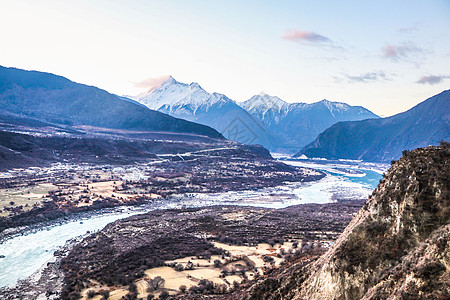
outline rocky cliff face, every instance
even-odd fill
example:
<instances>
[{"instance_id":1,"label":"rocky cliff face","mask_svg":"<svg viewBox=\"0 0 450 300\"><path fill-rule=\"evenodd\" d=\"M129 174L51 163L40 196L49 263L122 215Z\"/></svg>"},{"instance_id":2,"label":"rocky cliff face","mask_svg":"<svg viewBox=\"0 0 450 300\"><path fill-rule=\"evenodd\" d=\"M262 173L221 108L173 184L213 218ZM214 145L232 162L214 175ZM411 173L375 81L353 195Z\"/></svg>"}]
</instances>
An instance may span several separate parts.
<instances>
[{"instance_id":1,"label":"rocky cliff face","mask_svg":"<svg viewBox=\"0 0 450 300\"><path fill-rule=\"evenodd\" d=\"M439 147L430 147L407 152L394 164L381 181L377 188L334 245L321 257L307 267L288 274L275 281L269 279L255 286L251 298L258 299L450 299L450 149L447 144Z\"/></svg>"}]
</instances>

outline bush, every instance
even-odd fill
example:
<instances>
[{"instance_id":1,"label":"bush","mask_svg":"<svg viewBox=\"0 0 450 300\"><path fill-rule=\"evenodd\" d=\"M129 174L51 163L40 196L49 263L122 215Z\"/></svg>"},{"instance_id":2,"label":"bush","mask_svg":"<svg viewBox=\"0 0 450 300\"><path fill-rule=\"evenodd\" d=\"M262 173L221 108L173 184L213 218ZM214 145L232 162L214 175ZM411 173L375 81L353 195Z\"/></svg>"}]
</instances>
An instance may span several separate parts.
<instances>
[{"instance_id":1,"label":"bush","mask_svg":"<svg viewBox=\"0 0 450 300\"><path fill-rule=\"evenodd\" d=\"M108 290L103 290L105 291L101 291L100 294L106 299L108 299L110 295L110 291Z\"/></svg>"},{"instance_id":2,"label":"bush","mask_svg":"<svg viewBox=\"0 0 450 300\"><path fill-rule=\"evenodd\" d=\"M129 286L128 290L132 293L137 293L137 287L135 283L131 283Z\"/></svg>"},{"instance_id":3,"label":"bush","mask_svg":"<svg viewBox=\"0 0 450 300\"><path fill-rule=\"evenodd\" d=\"M88 300L90 298L91 298L95 297L97 293L93 290L89 290L87 293Z\"/></svg>"},{"instance_id":4,"label":"bush","mask_svg":"<svg viewBox=\"0 0 450 300\"><path fill-rule=\"evenodd\" d=\"M450 148L450 143L445 141L446 140L441 140L440 142L440 146L446 148Z\"/></svg>"},{"instance_id":5,"label":"bush","mask_svg":"<svg viewBox=\"0 0 450 300\"><path fill-rule=\"evenodd\" d=\"M169 297L169 293L168 292L164 290L164 292L163 290L159 297L159 299L163 299L163 300L168 298Z\"/></svg>"}]
</instances>

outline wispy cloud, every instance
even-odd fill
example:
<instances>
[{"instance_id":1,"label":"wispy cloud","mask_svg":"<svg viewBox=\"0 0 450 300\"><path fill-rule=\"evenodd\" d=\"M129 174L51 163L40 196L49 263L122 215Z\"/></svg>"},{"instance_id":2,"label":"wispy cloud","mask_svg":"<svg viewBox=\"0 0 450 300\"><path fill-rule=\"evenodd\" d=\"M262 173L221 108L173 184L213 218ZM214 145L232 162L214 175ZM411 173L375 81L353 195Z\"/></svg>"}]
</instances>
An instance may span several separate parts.
<instances>
[{"instance_id":1,"label":"wispy cloud","mask_svg":"<svg viewBox=\"0 0 450 300\"><path fill-rule=\"evenodd\" d=\"M418 81L417 79L416 83L423 84L427 84L432 85L440 83L444 80L447 79L449 79L450 77L449 75L431 75L427 76L422 76Z\"/></svg>"},{"instance_id":2,"label":"wispy cloud","mask_svg":"<svg viewBox=\"0 0 450 300\"><path fill-rule=\"evenodd\" d=\"M141 88L149 89L154 88L159 86L170 78L170 76L168 75L164 75L164 76L148 78L134 84L136 87Z\"/></svg>"},{"instance_id":3,"label":"wispy cloud","mask_svg":"<svg viewBox=\"0 0 450 300\"><path fill-rule=\"evenodd\" d=\"M342 53L346 53L346 49L328 37L325 36L312 31L294 30L290 30L280 37L287 41L294 42L301 45L315 48L325 51L320 53L315 53L319 57L311 57L311 59L320 60L333 61L345 59L345 56L342 56ZM332 57L328 57L330 53L332 53ZM324 53L328 51L328 54Z\"/></svg>"},{"instance_id":4,"label":"wispy cloud","mask_svg":"<svg viewBox=\"0 0 450 300\"><path fill-rule=\"evenodd\" d=\"M291 30L282 36L282 38L289 41L300 42L306 43L313 44L332 43L330 39L324 36L311 31Z\"/></svg>"},{"instance_id":5,"label":"wispy cloud","mask_svg":"<svg viewBox=\"0 0 450 300\"><path fill-rule=\"evenodd\" d=\"M383 81L388 81L392 80L391 76L395 75L393 74L389 75L382 71L372 71L374 72L370 72L358 75L342 74L342 77L335 77L336 82L342 82L344 77L344 79L348 82L353 83L367 83Z\"/></svg>"},{"instance_id":6,"label":"wispy cloud","mask_svg":"<svg viewBox=\"0 0 450 300\"><path fill-rule=\"evenodd\" d=\"M382 48L382 56L388 59L395 61L403 60L407 60L410 56L418 54L422 54L424 53L423 49L420 48L416 46L411 43L407 44L397 45L388 44L386 45Z\"/></svg>"},{"instance_id":7,"label":"wispy cloud","mask_svg":"<svg viewBox=\"0 0 450 300\"><path fill-rule=\"evenodd\" d=\"M410 34L419 31L420 25L421 27L421 22L415 22L413 25L404 27L398 29L398 32L402 34Z\"/></svg>"}]
</instances>

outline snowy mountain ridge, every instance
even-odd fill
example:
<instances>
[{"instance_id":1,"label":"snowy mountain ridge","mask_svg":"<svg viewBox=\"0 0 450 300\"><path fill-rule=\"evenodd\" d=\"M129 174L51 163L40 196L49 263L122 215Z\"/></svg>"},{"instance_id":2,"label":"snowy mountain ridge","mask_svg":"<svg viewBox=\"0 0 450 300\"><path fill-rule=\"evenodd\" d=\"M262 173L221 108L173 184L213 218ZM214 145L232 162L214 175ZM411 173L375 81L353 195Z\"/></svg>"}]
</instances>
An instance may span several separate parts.
<instances>
[{"instance_id":1,"label":"snowy mountain ridge","mask_svg":"<svg viewBox=\"0 0 450 300\"><path fill-rule=\"evenodd\" d=\"M318 134L337 122L359 120L379 117L363 107L349 105L344 103L325 100L313 103L287 103L278 97L269 95L263 92L243 102L237 102L222 94L216 93L210 93L204 90L199 84L194 82L189 84L179 82L170 76L167 80L158 86L154 87L145 93L131 98L150 108L173 116L213 127L220 132L227 138L236 140L242 143L258 143L273 151L292 152L314 140Z\"/></svg>"},{"instance_id":2,"label":"snowy mountain ridge","mask_svg":"<svg viewBox=\"0 0 450 300\"><path fill-rule=\"evenodd\" d=\"M150 108L156 110L163 110L171 114L182 108L190 110L194 113L201 107L207 110L210 107L219 103L235 102L224 95L217 93L209 93L202 88L198 83L194 82L189 84L178 82L171 75L168 80L163 83L159 86L151 89L145 93L137 96L136 100Z\"/></svg>"},{"instance_id":3,"label":"snowy mountain ridge","mask_svg":"<svg viewBox=\"0 0 450 300\"><path fill-rule=\"evenodd\" d=\"M286 115L290 111L296 109L306 109L309 107L316 105L322 105L326 107L331 112L342 112L350 109L353 107L345 103L330 101L325 99L317 102L311 103L298 102L296 103L288 103L276 96L272 96L265 94L258 94L247 100L243 102L237 103L242 107L248 111L252 111L253 110L265 113L270 110L279 112Z\"/></svg>"},{"instance_id":4,"label":"snowy mountain ridge","mask_svg":"<svg viewBox=\"0 0 450 300\"><path fill-rule=\"evenodd\" d=\"M296 111L294 112L306 111L316 107L321 107L326 108L333 117L337 114L342 114L350 110L352 110L358 114L364 114L368 112L367 109L357 106L352 106L346 103L329 101L325 99L314 103L305 103L301 102L295 103L288 103L276 96L272 96L264 93L261 93L243 102L239 102L238 104L253 115L264 121L270 122L275 121L275 124L279 122L291 112Z\"/></svg>"}]
</instances>

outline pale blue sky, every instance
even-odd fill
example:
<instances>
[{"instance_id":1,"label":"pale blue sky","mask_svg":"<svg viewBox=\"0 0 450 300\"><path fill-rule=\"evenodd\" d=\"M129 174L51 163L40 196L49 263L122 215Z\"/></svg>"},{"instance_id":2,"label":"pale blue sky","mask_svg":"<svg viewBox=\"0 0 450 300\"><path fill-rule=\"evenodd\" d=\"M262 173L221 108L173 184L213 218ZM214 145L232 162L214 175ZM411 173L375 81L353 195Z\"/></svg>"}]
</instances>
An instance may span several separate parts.
<instances>
[{"instance_id":1,"label":"pale blue sky","mask_svg":"<svg viewBox=\"0 0 450 300\"><path fill-rule=\"evenodd\" d=\"M56 73L78 82L96 86L117 94L137 94L145 90L140 83L149 79L169 74L183 82L197 82L209 92L220 92L237 101L243 101L262 91L290 102L313 102L326 99L364 106L379 114L387 116L406 110L425 99L450 87L450 1L193 1L115 1L111 0L69 1L18 1L0 0L0 65Z\"/></svg>"}]
</instances>

